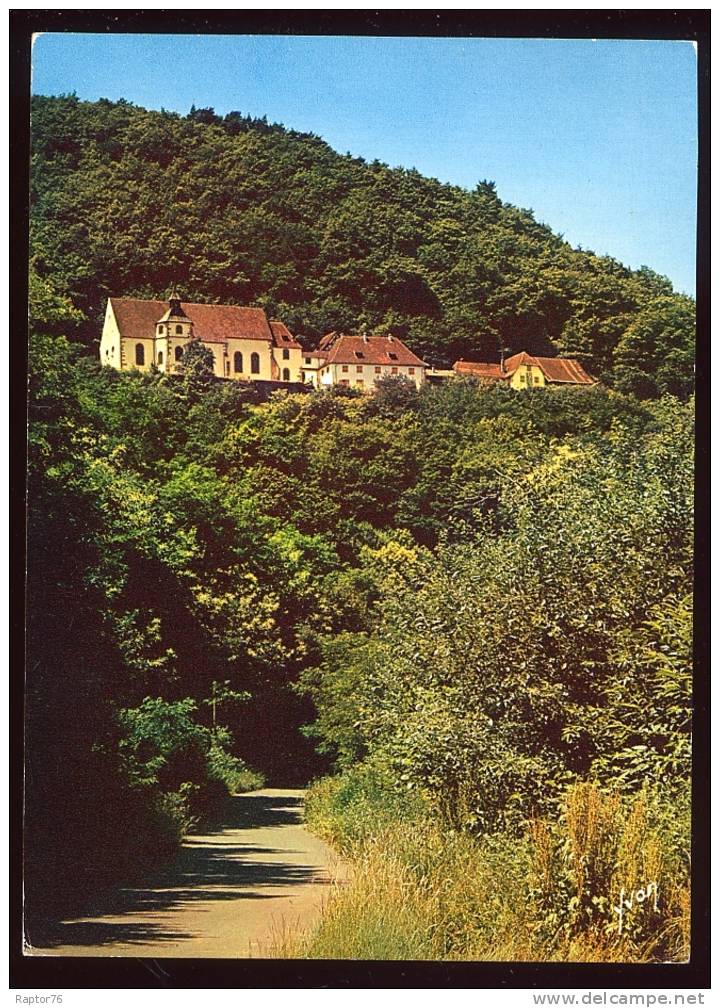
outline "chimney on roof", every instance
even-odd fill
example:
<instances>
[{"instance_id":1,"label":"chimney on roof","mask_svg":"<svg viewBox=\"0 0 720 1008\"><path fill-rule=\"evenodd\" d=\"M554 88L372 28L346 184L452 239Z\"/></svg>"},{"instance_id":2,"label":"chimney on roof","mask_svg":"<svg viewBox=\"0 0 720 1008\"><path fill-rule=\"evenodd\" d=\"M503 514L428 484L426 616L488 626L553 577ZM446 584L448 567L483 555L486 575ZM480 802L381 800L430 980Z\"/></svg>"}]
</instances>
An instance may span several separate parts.
<instances>
[{"instance_id":1,"label":"chimney on roof","mask_svg":"<svg viewBox=\"0 0 720 1008\"><path fill-rule=\"evenodd\" d=\"M394 342L394 338L392 335L388 335L387 339L388 339L389 342Z\"/></svg>"}]
</instances>

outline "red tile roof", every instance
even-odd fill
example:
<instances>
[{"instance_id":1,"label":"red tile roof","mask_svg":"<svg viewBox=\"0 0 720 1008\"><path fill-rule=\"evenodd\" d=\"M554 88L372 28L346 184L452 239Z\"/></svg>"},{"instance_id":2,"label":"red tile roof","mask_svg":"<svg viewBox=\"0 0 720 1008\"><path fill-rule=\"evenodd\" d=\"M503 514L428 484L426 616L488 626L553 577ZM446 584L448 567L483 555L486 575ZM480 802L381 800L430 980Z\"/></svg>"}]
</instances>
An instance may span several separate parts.
<instances>
[{"instance_id":1,"label":"red tile roof","mask_svg":"<svg viewBox=\"0 0 720 1008\"><path fill-rule=\"evenodd\" d=\"M274 346L286 348L302 349L302 345L295 339L285 325L280 320L270 320L269 324L273 337Z\"/></svg>"},{"instance_id":2,"label":"red tile roof","mask_svg":"<svg viewBox=\"0 0 720 1008\"><path fill-rule=\"evenodd\" d=\"M535 358L545 375L547 381L553 383L596 384L596 380L586 373L578 361L574 359L552 358Z\"/></svg>"},{"instance_id":3,"label":"red tile roof","mask_svg":"<svg viewBox=\"0 0 720 1008\"><path fill-rule=\"evenodd\" d=\"M454 364L453 369L457 374L496 380L507 379L511 376L506 372L501 372L499 364L480 362L472 362L461 360Z\"/></svg>"},{"instance_id":4,"label":"red tile roof","mask_svg":"<svg viewBox=\"0 0 720 1008\"><path fill-rule=\"evenodd\" d=\"M320 341L321 351L327 355L326 359L328 364L358 364L426 367L425 363L396 337L386 336L357 336L329 334ZM328 342L331 335L334 339ZM389 355L394 354L394 358Z\"/></svg>"},{"instance_id":5,"label":"red tile roof","mask_svg":"<svg viewBox=\"0 0 720 1008\"><path fill-rule=\"evenodd\" d=\"M520 365L535 365L542 370L547 382L588 385L595 384L595 379L588 375L575 359L536 357L523 351L505 360L504 371L500 371L500 365L491 363L458 361L454 366L456 373L491 379L509 379Z\"/></svg>"},{"instance_id":6,"label":"red tile roof","mask_svg":"<svg viewBox=\"0 0 720 1008\"><path fill-rule=\"evenodd\" d=\"M232 338L273 341L273 333L264 311L259 308L183 302L182 306L189 320L194 322L194 335L206 343L223 343ZM155 333L155 325L168 310L168 302L130 298L111 298L110 302L122 337L133 339L153 337Z\"/></svg>"},{"instance_id":7,"label":"red tile roof","mask_svg":"<svg viewBox=\"0 0 720 1008\"><path fill-rule=\"evenodd\" d=\"M511 373L521 364L537 365L542 370L547 381L552 383L595 384L595 380L585 372L581 365L575 359L561 358L538 357L522 352L509 358L505 362L506 369Z\"/></svg>"},{"instance_id":8,"label":"red tile roof","mask_svg":"<svg viewBox=\"0 0 720 1008\"><path fill-rule=\"evenodd\" d=\"M506 371L513 372L522 364L531 364L535 361L531 356L524 351L523 351L505 359L504 366Z\"/></svg>"}]
</instances>

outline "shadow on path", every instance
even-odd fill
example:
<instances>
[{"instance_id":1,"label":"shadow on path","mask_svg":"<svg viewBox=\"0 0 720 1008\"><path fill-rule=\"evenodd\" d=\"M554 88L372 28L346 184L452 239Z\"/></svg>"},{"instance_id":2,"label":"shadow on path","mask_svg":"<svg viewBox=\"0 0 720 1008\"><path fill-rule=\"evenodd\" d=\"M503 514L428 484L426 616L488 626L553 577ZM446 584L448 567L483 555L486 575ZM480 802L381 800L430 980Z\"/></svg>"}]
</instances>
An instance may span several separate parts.
<instances>
[{"instance_id":1,"label":"shadow on path","mask_svg":"<svg viewBox=\"0 0 720 1008\"><path fill-rule=\"evenodd\" d=\"M249 794L247 795L237 795L230 799L229 806L225 816L222 830L260 828L302 824L302 798L291 796L272 796Z\"/></svg>"},{"instance_id":2,"label":"shadow on path","mask_svg":"<svg viewBox=\"0 0 720 1008\"><path fill-rule=\"evenodd\" d=\"M167 917L154 923L152 917L163 911L180 911L201 901L254 900L274 899L273 888L312 883L327 883L328 879L322 868L312 864L303 864L303 851L296 849L304 834L294 831L281 839L282 829L302 824L302 799L294 796L239 795L231 798L223 826L200 836L190 835L173 863L162 871L155 873L142 884L124 887L96 898L84 911L85 918L54 923L28 936L33 947L40 949L72 945L103 945L111 943L153 943L198 937L188 931L168 927ZM278 828L279 847L258 843L256 829ZM132 917L126 921L91 918L120 917Z\"/></svg>"}]
</instances>

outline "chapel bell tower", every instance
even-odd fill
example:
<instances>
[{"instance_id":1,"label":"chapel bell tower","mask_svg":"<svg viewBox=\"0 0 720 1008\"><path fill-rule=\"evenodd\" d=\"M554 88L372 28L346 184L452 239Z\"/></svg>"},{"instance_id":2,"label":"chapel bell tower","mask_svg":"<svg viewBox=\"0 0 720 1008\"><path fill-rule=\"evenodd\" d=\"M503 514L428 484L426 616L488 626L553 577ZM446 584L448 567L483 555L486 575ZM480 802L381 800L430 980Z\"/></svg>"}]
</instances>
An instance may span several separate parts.
<instances>
[{"instance_id":1,"label":"chapel bell tower","mask_svg":"<svg viewBox=\"0 0 720 1008\"><path fill-rule=\"evenodd\" d=\"M185 340L194 339L194 328L192 320L187 316L183 308L174 284L168 300L168 309L156 323L156 338L166 337Z\"/></svg>"}]
</instances>

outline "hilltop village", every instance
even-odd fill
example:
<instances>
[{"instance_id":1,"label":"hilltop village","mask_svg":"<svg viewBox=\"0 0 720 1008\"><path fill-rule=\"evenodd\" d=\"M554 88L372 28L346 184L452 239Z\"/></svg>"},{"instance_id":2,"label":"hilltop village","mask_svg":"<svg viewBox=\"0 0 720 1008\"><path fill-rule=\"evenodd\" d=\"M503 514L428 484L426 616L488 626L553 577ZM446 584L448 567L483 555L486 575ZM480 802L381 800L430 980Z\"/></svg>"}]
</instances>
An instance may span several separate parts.
<instances>
[{"instance_id":1,"label":"hilltop village","mask_svg":"<svg viewBox=\"0 0 720 1008\"><path fill-rule=\"evenodd\" d=\"M269 319L262 308L219 304L183 303L174 288L166 302L133 298L109 298L100 345L100 363L122 370L157 370L168 373L180 371L186 346L198 340L212 352L216 378L264 382L293 383L318 388L340 385L371 393L377 380L390 376L402 377L420 387L427 381L441 381L454 375L507 384L514 389L524 390L552 385L595 385L595 381L576 360L533 356L523 351L499 362L457 361L451 371L434 371L396 336L331 332L320 339L315 349L305 349L280 320Z\"/></svg>"}]
</instances>

